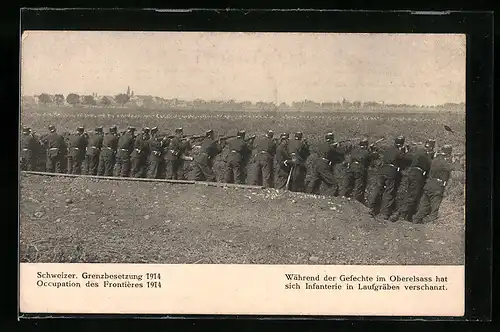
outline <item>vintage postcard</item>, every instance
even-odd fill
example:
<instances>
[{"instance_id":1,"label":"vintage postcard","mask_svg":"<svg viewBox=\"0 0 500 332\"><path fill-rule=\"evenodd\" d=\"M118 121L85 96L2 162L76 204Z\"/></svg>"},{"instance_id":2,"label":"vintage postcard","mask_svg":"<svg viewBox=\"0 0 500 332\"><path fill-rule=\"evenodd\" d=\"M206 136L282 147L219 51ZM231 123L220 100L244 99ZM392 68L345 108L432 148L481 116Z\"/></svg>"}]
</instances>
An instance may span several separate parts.
<instances>
[{"instance_id":1,"label":"vintage postcard","mask_svg":"<svg viewBox=\"0 0 500 332\"><path fill-rule=\"evenodd\" d=\"M464 316L465 303L465 103L466 37L459 34L377 34L90 31L24 31L21 42L20 217L20 313L228 314L251 315L433 316Z\"/></svg>"}]
</instances>

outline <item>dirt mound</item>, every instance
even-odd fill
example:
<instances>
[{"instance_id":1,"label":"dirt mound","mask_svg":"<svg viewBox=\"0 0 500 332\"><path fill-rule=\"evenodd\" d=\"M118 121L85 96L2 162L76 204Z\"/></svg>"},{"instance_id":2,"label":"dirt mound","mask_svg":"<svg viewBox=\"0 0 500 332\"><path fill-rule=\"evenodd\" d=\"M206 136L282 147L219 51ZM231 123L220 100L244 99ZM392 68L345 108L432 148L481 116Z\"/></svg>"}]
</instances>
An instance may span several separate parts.
<instances>
[{"instance_id":1,"label":"dirt mound","mask_svg":"<svg viewBox=\"0 0 500 332\"><path fill-rule=\"evenodd\" d=\"M149 183L78 178L47 177L34 175L23 175L21 181L21 195L20 256L22 262L173 263L214 263L237 264L249 263L272 264L464 264L464 230L463 215L455 218L441 219L437 224L415 225L405 222L392 223L379 221L369 217L363 205L346 199L287 192L272 189L256 190L162 183ZM450 202L445 200L442 205L445 210Z\"/></svg>"}]
</instances>

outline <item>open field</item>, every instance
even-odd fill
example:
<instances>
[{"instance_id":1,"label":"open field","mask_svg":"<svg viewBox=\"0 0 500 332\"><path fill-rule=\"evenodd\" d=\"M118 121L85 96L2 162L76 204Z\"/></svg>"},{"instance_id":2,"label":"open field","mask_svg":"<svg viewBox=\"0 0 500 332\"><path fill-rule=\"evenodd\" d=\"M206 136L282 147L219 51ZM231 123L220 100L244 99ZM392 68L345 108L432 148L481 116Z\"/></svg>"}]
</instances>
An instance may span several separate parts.
<instances>
[{"instance_id":1,"label":"open field","mask_svg":"<svg viewBox=\"0 0 500 332\"><path fill-rule=\"evenodd\" d=\"M230 188L225 189L197 186L26 176L21 178L21 257L23 261L104 262L215 263L281 263L300 264L309 262L310 256L318 257L317 264L462 264L464 257L464 194L465 174L462 164L447 187L437 225L413 225L405 222L381 223L367 217L364 205L338 198L314 198L314 196L269 190L255 192ZM419 142L435 137L438 146L452 144L455 152L465 152L465 114L451 113L392 113L356 112L317 113L303 112L281 113L207 112L136 110L70 109L25 109L22 114L22 123L40 133L45 133L49 124L54 124L60 132L75 130L79 124L89 129L101 125L105 127L115 124L124 130L129 124L140 128L158 126L162 132L170 132L181 125L187 134L201 134L212 127L218 134L235 134L238 129L245 129L248 134L260 134L272 128L276 133L302 131L314 150L326 132L333 131L337 140L367 136L371 141L383 137L392 142L393 137L402 134L407 137L407 142ZM217 178L221 180L224 152L215 161L214 168ZM367 192L371 191L376 170L376 166L370 170ZM398 195L404 195L406 182L404 177ZM443 130L445 124L453 128L454 134ZM336 173L340 179L343 170L338 166ZM191 166L187 162L183 170L188 173ZM67 197L73 199L71 204L64 203ZM309 168L314 156L309 158ZM323 188L321 194L329 194Z\"/></svg>"}]
</instances>

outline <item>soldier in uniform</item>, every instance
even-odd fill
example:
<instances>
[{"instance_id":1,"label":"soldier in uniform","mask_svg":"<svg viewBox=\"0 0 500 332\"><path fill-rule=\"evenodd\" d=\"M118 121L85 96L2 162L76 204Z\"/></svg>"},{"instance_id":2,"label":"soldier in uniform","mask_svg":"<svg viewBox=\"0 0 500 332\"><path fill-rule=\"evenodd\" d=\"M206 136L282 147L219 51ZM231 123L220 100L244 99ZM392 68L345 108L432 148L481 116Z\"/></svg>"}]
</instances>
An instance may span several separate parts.
<instances>
[{"instance_id":1,"label":"soldier in uniform","mask_svg":"<svg viewBox=\"0 0 500 332\"><path fill-rule=\"evenodd\" d=\"M149 154L149 138L150 140L149 132L149 128L143 128L142 134L137 136L134 142L134 149L131 154L131 176L137 178L144 176L144 171L146 164L147 158Z\"/></svg>"},{"instance_id":2,"label":"soldier in uniform","mask_svg":"<svg viewBox=\"0 0 500 332\"><path fill-rule=\"evenodd\" d=\"M385 220L389 219L391 215L391 211L394 207L399 183L400 183L401 173L400 173L405 164L404 154L406 153L404 144L406 139L402 136L398 136L394 141L394 145L385 148L381 148L382 152L382 158L383 164L379 172L374 190L369 201L370 215L375 216L380 205L380 212Z\"/></svg>"},{"instance_id":3,"label":"soldier in uniform","mask_svg":"<svg viewBox=\"0 0 500 332\"><path fill-rule=\"evenodd\" d=\"M183 161L182 157L186 151L191 150L192 147L189 140L183 140L183 128L176 128L174 136L170 141L166 155L166 179L171 179L178 180L184 179L184 175L182 172L183 165Z\"/></svg>"},{"instance_id":4,"label":"soldier in uniform","mask_svg":"<svg viewBox=\"0 0 500 332\"><path fill-rule=\"evenodd\" d=\"M252 178L252 185L262 185L267 188L272 188L273 186L274 160L274 156L276 152L276 144L273 138L274 133L272 131L268 131L265 135L256 138L253 142L253 147L256 152L254 159L253 171Z\"/></svg>"},{"instance_id":5,"label":"soldier in uniform","mask_svg":"<svg viewBox=\"0 0 500 332\"><path fill-rule=\"evenodd\" d=\"M125 177L129 177L130 171L130 155L133 149L134 145L134 137L135 127L129 126L126 133L119 138L117 148L115 168L115 176Z\"/></svg>"},{"instance_id":6,"label":"soldier in uniform","mask_svg":"<svg viewBox=\"0 0 500 332\"><path fill-rule=\"evenodd\" d=\"M276 161L278 168L275 186L276 189L286 189L286 185L289 174L292 166L291 161L291 156L288 151L288 147L289 133L282 133L280 136L280 141L276 149Z\"/></svg>"},{"instance_id":7,"label":"soldier in uniform","mask_svg":"<svg viewBox=\"0 0 500 332\"><path fill-rule=\"evenodd\" d=\"M225 161L224 178L224 182L229 183L233 183L236 181L239 185L244 183L243 173L244 174L243 168L244 166L244 156L251 150L248 145L245 139L246 132L244 130L240 130L235 137L231 138L226 141L224 146L228 146L230 152L227 157Z\"/></svg>"},{"instance_id":8,"label":"soldier in uniform","mask_svg":"<svg viewBox=\"0 0 500 332\"><path fill-rule=\"evenodd\" d=\"M355 147L351 150L350 157L350 162L347 163L347 168L344 176L343 191L343 197L353 197L358 201L365 205L365 192L367 184L367 174L369 166L376 157L378 155L370 150L374 147L369 145L368 139L362 139L357 147Z\"/></svg>"},{"instance_id":9,"label":"soldier in uniform","mask_svg":"<svg viewBox=\"0 0 500 332\"><path fill-rule=\"evenodd\" d=\"M100 155L98 167L98 176L113 176L113 171L115 163L115 157L117 149L119 137L118 138L117 126L111 126L108 133L104 135L102 145L102 149Z\"/></svg>"},{"instance_id":10,"label":"soldier in uniform","mask_svg":"<svg viewBox=\"0 0 500 332\"><path fill-rule=\"evenodd\" d=\"M165 163L164 156L164 152L165 148L169 145L170 140L166 137L161 137L157 135L157 127L151 129L151 137L149 141L149 148L150 154L148 164L148 178L156 179L161 178L162 174L162 169Z\"/></svg>"},{"instance_id":11,"label":"soldier in uniform","mask_svg":"<svg viewBox=\"0 0 500 332\"><path fill-rule=\"evenodd\" d=\"M205 133L205 137L200 146L200 152L198 156L194 160L193 166L190 177L193 180L198 181L202 181L215 182L216 178L215 174L213 170L213 162L216 156L222 152L222 147L219 141L214 139L214 130L209 130Z\"/></svg>"},{"instance_id":12,"label":"soldier in uniform","mask_svg":"<svg viewBox=\"0 0 500 332\"><path fill-rule=\"evenodd\" d=\"M322 183L325 183L332 191L333 196L338 196L338 185L334 175L334 171L333 166L336 162L338 158L337 155L341 153L337 148L338 145L334 143L334 133L327 133L325 136L325 141L320 144L318 148L318 156L314 162L312 177L307 187L306 192L309 193L318 193Z\"/></svg>"},{"instance_id":13,"label":"soldier in uniform","mask_svg":"<svg viewBox=\"0 0 500 332\"><path fill-rule=\"evenodd\" d=\"M67 170L68 174L75 174L79 175L82 171L82 165L85 158L85 149L88 143L87 139L84 134L84 127L80 126L77 130L75 134L70 136L69 143L68 163Z\"/></svg>"},{"instance_id":14,"label":"soldier in uniform","mask_svg":"<svg viewBox=\"0 0 500 332\"><path fill-rule=\"evenodd\" d=\"M437 221L439 209L443 196L445 188L450 178L452 168L451 164L452 156L452 147L449 145L444 145L441 150L434 158L431 163L427 181L423 189L423 194L421 198L418 210L413 219L413 223L422 223L427 216L427 222L432 222Z\"/></svg>"},{"instance_id":15,"label":"soldier in uniform","mask_svg":"<svg viewBox=\"0 0 500 332\"><path fill-rule=\"evenodd\" d=\"M291 171L290 190L296 192L305 192L305 181L307 169L306 166L306 161L310 154L310 149L308 144L303 138L302 132L298 132L294 134L294 139L289 141L288 146L288 150L291 156L293 165Z\"/></svg>"},{"instance_id":16,"label":"soldier in uniform","mask_svg":"<svg viewBox=\"0 0 500 332\"><path fill-rule=\"evenodd\" d=\"M37 142L36 138L32 135L30 127L24 127L22 131L21 144L21 169L25 171L29 171L33 170L33 156L37 148Z\"/></svg>"},{"instance_id":17,"label":"soldier in uniform","mask_svg":"<svg viewBox=\"0 0 500 332\"><path fill-rule=\"evenodd\" d=\"M87 159L86 166L86 170L85 174L90 175L97 175L99 160L100 152L102 147L103 137L101 134L101 127L96 127L93 134L89 135L88 142L86 152Z\"/></svg>"},{"instance_id":18,"label":"soldier in uniform","mask_svg":"<svg viewBox=\"0 0 500 332\"><path fill-rule=\"evenodd\" d=\"M419 148L407 154L407 158L411 160L407 175L407 191L404 200L398 210L390 219L391 221L395 222L401 217L408 221L412 222L412 218L416 211L418 204L423 192L423 188L427 178L428 172L429 172L434 153L435 144L435 140L430 139L425 142L424 149Z\"/></svg>"},{"instance_id":19,"label":"soldier in uniform","mask_svg":"<svg viewBox=\"0 0 500 332\"><path fill-rule=\"evenodd\" d=\"M46 172L59 173L62 171L62 164L65 158L66 149L66 145L63 136L57 133L55 126L51 125L47 128L49 128L49 134L44 137L42 141L47 148Z\"/></svg>"}]
</instances>

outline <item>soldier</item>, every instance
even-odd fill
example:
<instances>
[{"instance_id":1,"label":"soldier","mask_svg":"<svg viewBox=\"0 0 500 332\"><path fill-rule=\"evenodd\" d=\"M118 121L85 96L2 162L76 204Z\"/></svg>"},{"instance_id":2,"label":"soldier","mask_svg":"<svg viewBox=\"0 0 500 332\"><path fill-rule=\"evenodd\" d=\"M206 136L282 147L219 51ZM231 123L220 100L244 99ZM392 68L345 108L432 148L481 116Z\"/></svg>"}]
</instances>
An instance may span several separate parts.
<instances>
[{"instance_id":1,"label":"soldier","mask_svg":"<svg viewBox=\"0 0 500 332\"><path fill-rule=\"evenodd\" d=\"M149 154L149 138L150 140L149 132L149 128L143 128L142 134L137 136L134 142L134 149L131 154L131 176L136 178L143 177L145 171L147 158Z\"/></svg>"},{"instance_id":2,"label":"soldier","mask_svg":"<svg viewBox=\"0 0 500 332\"><path fill-rule=\"evenodd\" d=\"M77 130L75 134L70 136L69 142L68 165L67 170L68 174L81 174L82 170L82 164L85 158L85 149L88 143L87 139L84 134L84 127L80 126Z\"/></svg>"},{"instance_id":3,"label":"soldier","mask_svg":"<svg viewBox=\"0 0 500 332\"><path fill-rule=\"evenodd\" d=\"M33 156L37 148L37 142L36 138L32 135L30 127L24 127L22 131L21 144L21 170L25 171L29 171L33 170Z\"/></svg>"},{"instance_id":4,"label":"soldier","mask_svg":"<svg viewBox=\"0 0 500 332\"><path fill-rule=\"evenodd\" d=\"M44 137L42 141L47 148L46 172L59 173L62 171L62 164L65 158L66 146L63 136L58 134L56 130L55 126L51 125L47 128L49 128L49 134Z\"/></svg>"},{"instance_id":5,"label":"soldier","mask_svg":"<svg viewBox=\"0 0 500 332\"><path fill-rule=\"evenodd\" d=\"M216 156L222 152L222 147L219 141L214 139L214 130L208 130L205 134L205 138L202 142L200 146L200 153L195 159L191 173L191 179L197 181L202 181L215 182L216 178L215 174L212 169L214 160Z\"/></svg>"},{"instance_id":6,"label":"soldier","mask_svg":"<svg viewBox=\"0 0 500 332\"><path fill-rule=\"evenodd\" d=\"M192 148L189 140L183 140L183 128L175 128L175 134L170 141L166 155L166 179L173 179L175 180L184 178L184 174L182 173L183 163L183 159L184 153Z\"/></svg>"},{"instance_id":7,"label":"soldier","mask_svg":"<svg viewBox=\"0 0 500 332\"><path fill-rule=\"evenodd\" d=\"M254 158L253 173L253 185L262 185L267 188L272 188L273 184L274 162L274 156L276 152L276 144L273 138L274 133L272 131L268 131L268 133L262 136L255 139L253 143L253 147L257 153Z\"/></svg>"},{"instance_id":8,"label":"soldier","mask_svg":"<svg viewBox=\"0 0 500 332\"><path fill-rule=\"evenodd\" d=\"M119 138L117 130L117 126L111 126L108 133L104 135L102 145L102 149L100 155L98 167L98 176L113 176L113 171L115 163L115 157Z\"/></svg>"},{"instance_id":9,"label":"soldier","mask_svg":"<svg viewBox=\"0 0 500 332\"><path fill-rule=\"evenodd\" d=\"M424 187L418 210L413 219L413 223L422 223L427 216L428 222L437 221L439 209L443 196L445 188L449 180L452 169L451 163L452 155L452 147L449 145L444 145L441 149L440 153L437 154L432 161L429 172L428 178Z\"/></svg>"},{"instance_id":10,"label":"soldier","mask_svg":"<svg viewBox=\"0 0 500 332\"><path fill-rule=\"evenodd\" d=\"M402 136L398 136L394 141L394 145L385 148L381 148L382 152L382 158L383 164L377 177L377 181L369 202L370 214L371 216L375 216L379 207L384 220L388 220L391 214L391 210L393 209L398 188L400 182L401 172L405 162L404 157L406 150L404 144L406 139Z\"/></svg>"},{"instance_id":11,"label":"soldier","mask_svg":"<svg viewBox=\"0 0 500 332\"><path fill-rule=\"evenodd\" d=\"M290 190L296 192L301 192L305 191L305 181L307 169L306 166L306 161L310 154L310 149L308 144L303 138L302 132L296 132L293 140L289 141L288 146L288 150L291 156L293 165L291 169Z\"/></svg>"},{"instance_id":12,"label":"soldier","mask_svg":"<svg viewBox=\"0 0 500 332\"><path fill-rule=\"evenodd\" d=\"M90 175L97 175L99 161L100 151L102 147L103 137L101 134L101 127L96 127L93 134L89 135L88 142L86 152L86 170L85 174Z\"/></svg>"},{"instance_id":13,"label":"soldier","mask_svg":"<svg viewBox=\"0 0 500 332\"><path fill-rule=\"evenodd\" d=\"M411 158L411 163L408 170L407 177L408 182L406 195L403 202L396 213L389 219L394 222L398 220L401 217L407 221L411 222L418 206L418 203L422 195L425 182L431 166L431 162L434 156L435 140L430 139L425 142L424 149L418 148L415 151L408 153L407 158Z\"/></svg>"},{"instance_id":14,"label":"soldier","mask_svg":"<svg viewBox=\"0 0 500 332\"><path fill-rule=\"evenodd\" d=\"M162 137L157 135L157 127L151 129L151 137L149 141L149 148L150 154L148 164L148 178L156 179L161 178L162 174L162 169L164 165L164 151L165 147L169 145L170 140L166 136Z\"/></svg>"},{"instance_id":15,"label":"soldier","mask_svg":"<svg viewBox=\"0 0 500 332\"><path fill-rule=\"evenodd\" d=\"M346 172L344 176L343 193L344 198L354 196L355 199L365 205L365 192L367 184L367 176L368 168L371 163L377 156L377 154L372 152L373 145L369 148L368 139L363 139L359 142L359 146L352 149L350 155L350 161L347 165Z\"/></svg>"},{"instance_id":16,"label":"soldier","mask_svg":"<svg viewBox=\"0 0 500 332\"><path fill-rule=\"evenodd\" d=\"M115 176L128 177L130 172L130 155L133 149L134 143L134 136L135 128L130 126L129 126L125 134L120 137L118 141L116 157L115 170Z\"/></svg>"},{"instance_id":17,"label":"soldier","mask_svg":"<svg viewBox=\"0 0 500 332\"><path fill-rule=\"evenodd\" d=\"M226 141L224 145L229 147L230 151L226 159L225 167L224 172L224 182L229 183L234 183L235 181L239 184L244 184L244 176L243 178L244 170L243 171L244 163L244 156L251 150L247 144L245 137L246 133L243 129L237 132L236 137L231 138Z\"/></svg>"},{"instance_id":18,"label":"soldier","mask_svg":"<svg viewBox=\"0 0 500 332\"><path fill-rule=\"evenodd\" d=\"M334 133L327 133L325 136L325 141L320 144L318 148L318 158L314 162L312 177L307 187L306 192L309 193L318 193L320 185L324 183L331 189L334 196L338 196L338 185L334 175L332 165L335 163L337 151L337 146L334 142Z\"/></svg>"},{"instance_id":19,"label":"soldier","mask_svg":"<svg viewBox=\"0 0 500 332\"><path fill-rule=\"evenodd\" d=\"M291 161L291 156L288 151L288 147L289 133L282 133L280 136L280 142L276 149L276 162L278 166L277 176L276 181L275 188L280 189L286 189L286 185L289 174L292 166Z\"/></svg>"}]
</instances>

